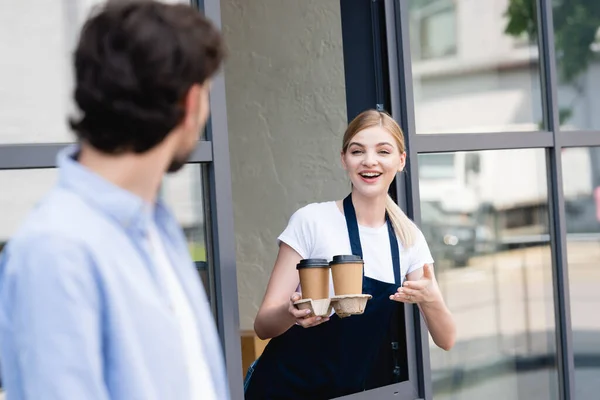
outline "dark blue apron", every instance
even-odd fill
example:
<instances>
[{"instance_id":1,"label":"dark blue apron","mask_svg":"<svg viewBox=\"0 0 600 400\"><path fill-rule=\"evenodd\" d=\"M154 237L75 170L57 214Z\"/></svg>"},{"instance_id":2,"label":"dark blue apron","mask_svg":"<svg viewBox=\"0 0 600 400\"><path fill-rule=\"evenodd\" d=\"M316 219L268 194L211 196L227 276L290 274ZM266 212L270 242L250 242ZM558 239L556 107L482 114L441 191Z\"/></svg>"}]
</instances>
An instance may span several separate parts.
<instances>
[{"instance_id":1,"label":"dark blue apron","mask_svg":"<svg viewBox=\"0 0 600 400\"><path fill-rule=\"evenodd\" d=\"M392 384L399 375L399 368L381 360L398 360L392 353L398 346L397 339L390 337L390 322L397 314L400 304L388 299L401 284L400 256L397 239L389 217L386 215L395 279L394 285L363 276L363 293L372 295L363 314L342 318L332 315L329 321L308 329L295 325L281 335L271 340L260 357L249 370L245 384L245 400L302 399L325 400L366 390L385 384ZM353 255L363 256L356 213L349 194L344 200L344 212Z\"/></svg>"}]
</instances>

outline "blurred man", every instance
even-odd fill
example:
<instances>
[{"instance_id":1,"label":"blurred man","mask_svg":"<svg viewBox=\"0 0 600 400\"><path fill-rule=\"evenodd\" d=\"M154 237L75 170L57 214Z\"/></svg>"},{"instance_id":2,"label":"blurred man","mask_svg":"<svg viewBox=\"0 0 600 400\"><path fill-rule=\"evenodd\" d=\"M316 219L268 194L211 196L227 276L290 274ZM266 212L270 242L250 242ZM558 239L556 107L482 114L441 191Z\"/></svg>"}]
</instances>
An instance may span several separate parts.
<instances>
[{"instance_id":1,"label":"blurred man","mask_svg":"<svg viewBox=\"0 0 600 400\"><path fill-rule=\"evenodd\" d=\"M3 381L9 400L30 399L74 399L79 400L228 399L221 348L206 297L189 256L184 237L173 216L157 196L164 173L177 171L187 162L208 117L210 80L220 67L224 55L220 32L197 11L186 5L169 5L151 1L110 2L94 14L84 25L75 54L75 100L81 112L79 117L69 121L80 142L58 155L59 183L30 215L0 257L0 344Z\"/></svg>"}]
</instances>

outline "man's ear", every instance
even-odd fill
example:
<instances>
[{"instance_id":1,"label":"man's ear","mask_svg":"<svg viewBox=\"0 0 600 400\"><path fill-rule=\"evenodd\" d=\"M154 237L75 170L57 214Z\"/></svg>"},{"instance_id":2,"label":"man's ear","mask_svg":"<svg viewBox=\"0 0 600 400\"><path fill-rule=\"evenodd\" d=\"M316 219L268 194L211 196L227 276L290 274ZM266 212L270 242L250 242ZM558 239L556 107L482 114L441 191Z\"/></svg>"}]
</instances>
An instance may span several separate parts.
<instances>
[{"instance_id":1,"label":"man's ear","mask_svg":"<svg viewBox=\"0 0 600 400\"><path fill-rule=\"evenodd\" d=\"M190 88L185 95L183 99L184 111L184 115L182 123L183 126L190 129L194 129L197 125L198 120L200 116L200 107L201 95L203 88L200 84L193 84Z\"/></svg>"}]
</instances>

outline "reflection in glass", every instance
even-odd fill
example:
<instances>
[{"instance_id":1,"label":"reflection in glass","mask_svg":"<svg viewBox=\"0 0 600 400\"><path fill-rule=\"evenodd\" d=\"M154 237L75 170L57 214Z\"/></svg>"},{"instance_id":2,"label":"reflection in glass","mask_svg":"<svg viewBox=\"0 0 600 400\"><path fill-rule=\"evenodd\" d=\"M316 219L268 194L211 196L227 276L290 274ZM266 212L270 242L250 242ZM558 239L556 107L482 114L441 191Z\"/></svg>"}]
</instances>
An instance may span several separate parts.
<instances>
[{"instance_id":1,"label":"reflection in glass","mask_svg":"<svg viewBox=\"0 0 600 400\"><path fill-rule=\"evenodd\" d=\"M598 2L594 0L584 1L565 1L553 2L555 49L559 85L557 90L558 98L560 123L563 130L585 129L596 130L600 129L600 116L597 111L600 106L600 7Z\"/></svg>"},{"instance_id":2,"label":"reflection in glass","mask_svg":"<svg viewBox=\"0 0 600 400\"><path fill-rule=\"evenodd\" d=\"M162 190L162 195L184 230L192 257L198 268L207 292L211 293L210 277L208 266L205 218L203 176L203 168L197 164L188 164L178 173L165 178ZM0 251L8 240L16 231L30 211L55 184L57 177L57 169L30 169L28 170L0 170L0 211Z\"/></svg>"},{"instance_id":3,"label":"reflection in glass","mask_svg":"<svg viewBox=\"0 0 600 400\"><path fill-rule=\"evenodd\" d=\"M76 43L79 29L93 6L103 1L96 0L52 1L35 0L26 2L18 1L0 1L0 37L11 39L0 41L0 53L2 57L0 70L0 143L62 142L75 140L68 130L67 117L74 109L71 102L72 82L71 53Z\"/></svg>"},{"instance_id":4,"label":"reflection in glass","mask_svg":"<svg viewBox=\"0 0 600 400\"><path fill-rule=\"evenodd\" d=\"M183 229L187 240L189 250L198 270L207 294L212 300L214 295L211 270L208 262L206 232L207 228L205 210L203 165L197 164L188 164L175 174L167 175L163 182L161 193L163 198L175 215L176 219Z\"/></svg>"},{"instance_id":5,"label":"reflection in glass","mask_svg":"<svg viewBox=\"0 0 600 400\"><path fill-rule=\"evenodd\" d=\"M570 292L572 332L575 360L575 387L578 399L589 399L596 398L600 392L600 315L597 311L600 307L600 160L600 147L570 148L563 150L563 184L567 230L567 251Z\"/></svg>"},{"instance_id":6,"label":"reflection in glass","mask_svg":"<svg viewBox=\"0 0 600 400\"><path fill-rule=\"evenodd\" d=\"M27 170L0 170L0 252L5 244L16 231L32 209L53 186L57 178L57 171L54 169L31 169Z\"/></svg>"},{"instance_id":7,"label":"reflection in glass","mask_svg":"<svg viewBox=\"0 0 600 400\"><path fill-rule=\"evenodd\" d=\"M95 6L107 2L103 0L76 0L62 1L31 0L27 1L0 1L0 37L5 38L0 44L0 144L22 143L71 142L76 138L70 133L66 118L76 110L71 98L73 87L72 52L76 45L81 26ZM167 0L171 3L190 3L186 0Z\"/></svg>"},{"instance_id":8,"label":"reflection in glass","mask_svg":"<svg viewBox=\"0 0 600 400\"><path fill-rule=\"evenodd\" d=\"M558 398L553 300L545 158L544 150L526 150L463 152L448 154L427 154L419 156L422 229L433 253L438 280L444 296L456 320L458 333L456 345L450 352L440 351L432 342L430 347L434 399L480 400L486 398L545 400Z\"/></svg>"},{"instance_id":9,"label":"reflection in glass","mask_svg":"<svg viewBox=\"0 0 600 400\"><path fill-rule=\"evenodd\" d=\"M596 111L600 106L600 8L597 0L569 1L552 1L555 54L557 67L559 114L560 123L563 130L573 130L577 129L592 130L600 129L600 116ZM536 21L536 14L529 11L536 0L509 0L510 6L507 10L507 16L510 22L509 27L510 33L516 37L524 35L537 36Z\"/></svg>"},{"instance_id":10,"label":"reflection in glass","mask_svg":"<svg viewBox=\"0 0 600 400\"><path fill-rule=\"evenodd\" d=\"M436 0L427 0L423 1L414 1L411 3L412 19L411 34L413 37L412 43L414 43L414 57L421 60L454 55L457 49L456 14L456 6L454 1L450 0L434 1Z\"/></svg>"},{"instance_id":11,"label":"reflection in glass","mask_svg":"<svg viewBox=\"0 0 600 400\"><path fill-rule=\"evenodd\" d=\"M535 36L527 31L515 34L508 16L510 0L409 0L410 35L416 129L418 133L448 133L523 131L534 131L540 129L542 121L539 58ZM518 1L522 11L534 15L534 1ZM536 20L532 19L530 26L535 27Z\"/></svg>"}]
</instances>

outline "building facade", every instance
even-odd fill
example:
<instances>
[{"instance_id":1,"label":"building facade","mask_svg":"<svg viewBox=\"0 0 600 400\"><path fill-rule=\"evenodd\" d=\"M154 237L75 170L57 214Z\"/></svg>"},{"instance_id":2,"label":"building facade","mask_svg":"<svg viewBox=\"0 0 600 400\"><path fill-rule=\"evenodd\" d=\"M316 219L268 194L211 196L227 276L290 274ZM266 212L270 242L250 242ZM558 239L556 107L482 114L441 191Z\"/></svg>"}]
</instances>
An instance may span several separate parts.
<instances>
[{"instance_id":1,"label":"building facade","mask_svg":"<svg viewBox=\"0 0 600 400\"><path fill-rule=\"evenodd\" d=\"M528 0L194 0L194 4L221 26L230 52L225 67L212 86L210 125L186 169L165 180L162 194L174 210L185 231L200 276L208 292L222 339L233 400L243 400L243 375L267 343L255 337L252 326L277 254L277 237L295 210L309 203L343 198L351 188L340 162L341 137L349 120L368 107L386 110L402 125L407 141L408 169L397 177L391 194L423 230L435 260L436 277L459 329L456 346L448 353L435 347L416 308L407 305L397 321L402 333L398 351L400 379L380 388L352 395L347 399L595 399L600 391L600 254L600 8L595 0L568 1ZM0 3L0 229L0 250L28 211L55 182L55 153L73 140L65 120L72 111L70 55L82 22L98 0L46 1Z\"/></svg>"}]
</instances>

